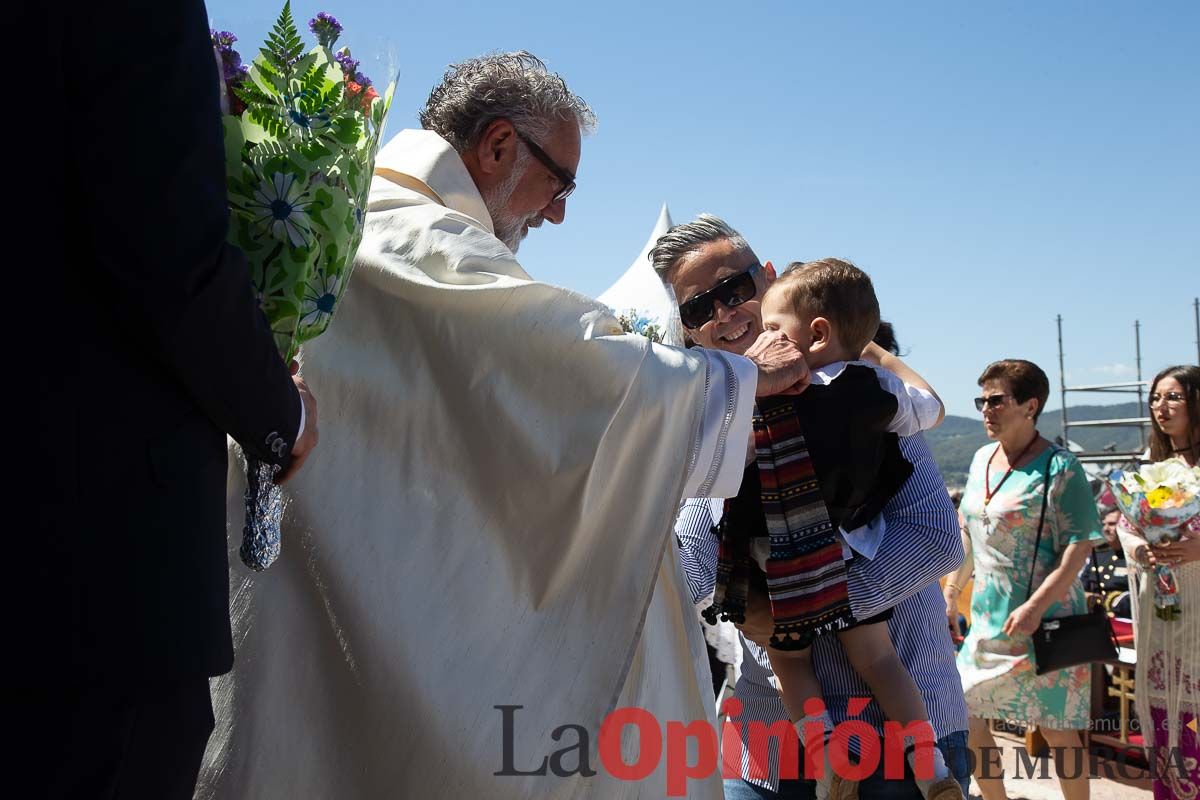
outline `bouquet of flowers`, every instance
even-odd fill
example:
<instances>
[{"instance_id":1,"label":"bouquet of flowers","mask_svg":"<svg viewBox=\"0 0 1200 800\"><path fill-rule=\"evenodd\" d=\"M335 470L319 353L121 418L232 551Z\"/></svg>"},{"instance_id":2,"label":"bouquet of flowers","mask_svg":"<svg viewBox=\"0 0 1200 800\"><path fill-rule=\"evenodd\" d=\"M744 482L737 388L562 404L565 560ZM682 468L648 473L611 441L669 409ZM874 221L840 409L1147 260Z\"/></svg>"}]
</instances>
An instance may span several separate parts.
<instances>
[{"instance_id":1,"label":"bouquet of flowers","mask_svg":"<svg viewBox=\"0 0 1200 800\"><path fill-rule=\"evenodd\" d=\"M347 49L332 50L343 28L334 17L322 12L308 23L318 45L307 50L292 19L289 1L254 61L247 68L233 47L237 39L229 32L213 31L213 41L222 76L227 192L231 213L229 241L245 253L259 302L270 324L281 356L290 362L302 344L324 333L347 285L364 227L365 209L375 160L395 83L381 97ZM277 467L248 460L247 517L240 557L252 569L263 570L279 556L282 493L272 481Z\"/></svg>"},{"instance_id":2,"label":"bouquet of flowers","mask_svg":"<svg viewBox=\"0 0 1200 800\"><path fill-rule=\"evenodd\" d=\"M1123 515L1141 531L1151 545L1179 541L1183 530L1200 515L1200 467L1190 467L1179 457L1141 466L1136 472L1113 471L1108 480L1112 495ZM1156 613L1162 619L1178 619L1180 614L1176 577L1170 567L1158 563L1154 568Z\"/></svg>"},{"instance_id":3,"label":"bouquet of flowers","mask_svg":"<svg viewBox=\"0 0 1200 800\"><path fill-rule=\"evenodd\" d=\"M636 309L630 309L626 312L617 316L623 332L642 335L651 341L657 343L663 343L663 334L662 327L650 318L642 315Z\"/></svg>"}]
</instances>

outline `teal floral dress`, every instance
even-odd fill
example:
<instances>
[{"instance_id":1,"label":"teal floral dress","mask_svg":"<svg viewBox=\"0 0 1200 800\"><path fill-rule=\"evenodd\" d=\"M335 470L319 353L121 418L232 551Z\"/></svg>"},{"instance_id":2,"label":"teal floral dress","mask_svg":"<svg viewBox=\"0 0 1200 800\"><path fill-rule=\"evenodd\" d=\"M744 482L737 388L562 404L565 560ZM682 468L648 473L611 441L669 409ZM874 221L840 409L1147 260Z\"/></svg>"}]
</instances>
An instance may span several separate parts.
<instances>
[{"instance_id":1,"label":"teal floral dress","mask_svg":"<svg viewBox=\"0 0 1200 800\"><path fill-rule=\"evenodd\" d=\"M998 444L988 444L975 454L960 509L970 535L975 567L971 607L971 627L957 660L970 715L977 718L996 719L1057 729L1083 729L1088 727L1091 667L1087 665L1055 671L1042 676L1036 675L1031 637L1021 634L1011 638L1001 630L1009 615L1026 601L1031 567L1034 591L1058 565L1067 546L1077 542L1102 542L1101 525L1092 492L1080 462L1067 451L1051 446L1027 465L1013 471L984 509L984 482L987 463ZM1088 609L1081 581L1076 577L1064 600L1049 607L1045 619L1084 613ZM1051 482L1041 543L1034 554L1044 481L1052 458ZM1003 470L992 470L992 488L1000 482Z\"/></svg>"}]
</instances>

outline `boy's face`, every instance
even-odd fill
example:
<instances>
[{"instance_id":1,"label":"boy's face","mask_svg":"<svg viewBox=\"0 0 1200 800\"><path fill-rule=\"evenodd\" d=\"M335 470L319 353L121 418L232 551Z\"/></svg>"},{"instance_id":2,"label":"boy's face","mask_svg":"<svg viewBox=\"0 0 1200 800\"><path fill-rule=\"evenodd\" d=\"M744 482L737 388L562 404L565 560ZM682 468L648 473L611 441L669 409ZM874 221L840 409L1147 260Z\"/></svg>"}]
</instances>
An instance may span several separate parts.
<instances>
[{"instance_id":1,"label":"boy's face","mask_svg":"<svg viewBox=\"0 0 1200 800\"><path fill-rule=\"evenodd\" d=\"M828 320L822 317L797 311L784 291L768 291L762 302L762 316L764 329L769 331L776 330L782 332L799 347L810 367L822 366L834 359L826 358L830 351L831 326Z\"/></svg>"}]
</instances>

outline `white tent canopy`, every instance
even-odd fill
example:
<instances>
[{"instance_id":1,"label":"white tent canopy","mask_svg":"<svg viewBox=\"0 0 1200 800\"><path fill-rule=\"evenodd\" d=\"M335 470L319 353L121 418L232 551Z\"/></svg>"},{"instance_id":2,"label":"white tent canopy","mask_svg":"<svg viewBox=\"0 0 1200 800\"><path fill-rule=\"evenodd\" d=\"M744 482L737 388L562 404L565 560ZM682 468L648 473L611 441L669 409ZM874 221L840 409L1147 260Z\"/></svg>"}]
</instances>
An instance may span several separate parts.
<instances>
[{"instance_id":1,"label":"white tent canopy","mask_svg":"<svg viewBox=\"0 0 1200 800\"><path fill-rule=\"evenodd\" d=\"M674 321L677 317L674 300L664 288L648 257L649 252L657 241L673 224L667 205L664 202L652 231L640 253L620 278L598 298L620 316L633 311L638 320L657 325L664 333L665 343L678 345L683 343L672 341L671 333L679 328Z\"/></svg>"}]
</instances>

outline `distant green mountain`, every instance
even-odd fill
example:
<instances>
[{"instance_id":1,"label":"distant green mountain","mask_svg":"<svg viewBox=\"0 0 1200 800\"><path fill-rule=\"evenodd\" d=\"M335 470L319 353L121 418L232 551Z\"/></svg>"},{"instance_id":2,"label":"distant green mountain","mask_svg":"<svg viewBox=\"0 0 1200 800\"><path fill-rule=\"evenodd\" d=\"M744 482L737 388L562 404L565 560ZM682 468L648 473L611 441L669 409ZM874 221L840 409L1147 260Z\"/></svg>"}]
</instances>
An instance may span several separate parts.
<instances>
[{"instance_id":1,"label":"distant green mountain","mask_svg":"<svg viewBox=\"0 0 1200 800\"><path fill-rule=\"evenodd\" d=\"M964 486L974 452L988 442L980 417L968 418L948 415L941 426L926 434L935 458L948 486ZM1138 429L1134 427L1098 427L1094 428L1071 428L1071 440L1089 452L1106 450L1131 451L1142 449ZM1107 406L1068 406L1068 418L1070 422L1103 419L1130 418L1146 414L1144 407L1139 408L1137 401ZM1061 434L1060 410L1048 409L1039 419L1039 431L1053 441Z\"/></svg>"}]
</instances>

